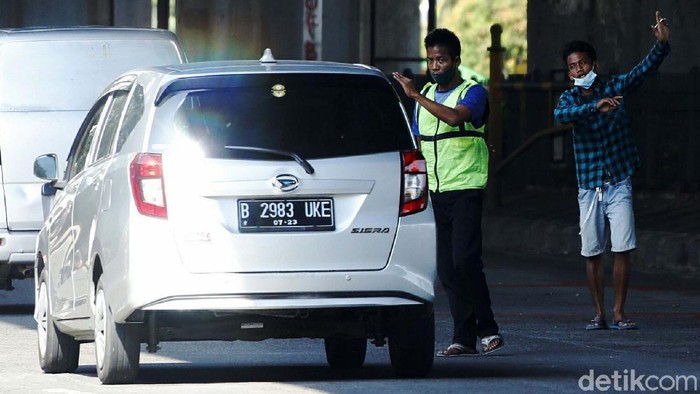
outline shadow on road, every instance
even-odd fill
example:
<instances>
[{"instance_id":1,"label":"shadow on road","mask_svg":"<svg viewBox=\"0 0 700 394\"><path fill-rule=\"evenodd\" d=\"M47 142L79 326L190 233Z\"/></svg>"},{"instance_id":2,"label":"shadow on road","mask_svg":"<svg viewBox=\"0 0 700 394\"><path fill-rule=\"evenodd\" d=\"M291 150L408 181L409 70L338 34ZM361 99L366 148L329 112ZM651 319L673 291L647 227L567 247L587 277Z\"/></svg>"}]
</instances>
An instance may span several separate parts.
<instances>
[{"instance_id":1,"label":"shadow on road","mask_svg":"<svg viewBox=\"0 0 700 394\"><path fill-rule=\"evenodd\" d=\"M324 364L294 365L248 365L196 364L160 363L140 366L138 378L135 384L144 385L171 384L275 382L282 383L298 383L303 382L312 383L347 381L380 381L396 378L389 364L372 364L356 369L335 369ZM580 376L580 368L575 368L568 371L559 368L555 370L544 365L513 365L513 356L505 354L501 356L489 355L489 361L460 359L436 365L429 377L417 380L426 383L434 379L448 379L521 378L574 378ZM89 377L97 378L94 366L81 366L76 373Z\"/></svg>"},{"instance_id":2,"label":"shadow on road","mask_svg":"<svg viewBox=\"0 0 700 394\"><path fill-rule=\"evenodd\" d=\"M0 315L7 315L28 314L33 314L34 309L34 305L30 305L24 304L26 305L0 305Z\"/></svg>"}]
</instances>

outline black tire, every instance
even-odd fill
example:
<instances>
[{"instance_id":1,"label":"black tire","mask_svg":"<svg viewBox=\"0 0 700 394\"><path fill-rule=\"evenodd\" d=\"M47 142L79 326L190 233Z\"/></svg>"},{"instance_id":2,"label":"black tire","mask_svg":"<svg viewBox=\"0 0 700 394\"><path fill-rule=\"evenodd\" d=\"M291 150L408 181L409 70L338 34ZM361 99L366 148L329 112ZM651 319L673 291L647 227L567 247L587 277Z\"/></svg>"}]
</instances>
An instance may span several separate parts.
<instances>
[{"instance_id":1,"label":"black tire","mask_svg":"<svg viewBox=\"0 0 700 394\"><path fill-rule=\"evenodd\" d=\"M358 368L363 365L366 357L367 342L367 338L325 338L324 342L325 346L326 356L329 365L334 368Z\"/></svg>"},{"instance_id":2,"label":"black tire","mask_svg":"<svg viewBox=\"0 0 700 394\"><path fill-rule=\"evenodd\" d=\"M138 373L140 354L140 327L136 325L115 323L110 309L105 297L102 279L99 279L95 296L95 335L96 365L98 377L103 384L117 384L132 383L136 378Z\"/></svg>"},{"instance_id":3,"label":"black tire","mask_svg":"<svg viewBox=\"0 0 700 394\"><path fill-rule=\"evenodd\" d=\"M50 299L48 293L48 272L44 269L40 276L39 290L37 298L36 310L37 322L38 346L40 365L42 370L47 373L68 373L76 370L79 362L80 343L76 341L73 337L63 333L58 330L54 323L51 311Z\"/></svg>"},{"instance_id":4,"label":"black tire","mask_svg":"<svg viewBox=\"0 0 700 394\"><path fill-rule=\"evenodd\" d=\"M430 372L433 365L435 346L435 329L434 314L432 311L428 316L418 319L404 321L397 325L389 336L389 350L392 369L397 376L403 378L421 378L427 376Z\"/></svg>"}]
</instances>

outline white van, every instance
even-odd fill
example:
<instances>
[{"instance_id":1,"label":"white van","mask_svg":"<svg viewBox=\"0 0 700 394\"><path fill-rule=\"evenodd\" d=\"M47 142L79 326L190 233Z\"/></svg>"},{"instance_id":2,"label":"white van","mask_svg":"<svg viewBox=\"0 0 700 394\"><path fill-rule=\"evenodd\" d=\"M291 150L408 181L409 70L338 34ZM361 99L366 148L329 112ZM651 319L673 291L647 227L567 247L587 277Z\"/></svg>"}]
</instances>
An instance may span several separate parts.
<instances>
[{"instance_id":1,"label":"white van","mask_svg":"<svg viewBox=\"0 0 700 394\"><path fill-rule=\"evenodd\" d=\"M43 181L33 176L33 162L36 157L48 151L56 152L60 163L64 163L72 142L87 112L104 88L119 75L133 68L144 66L155 66L187 62L175 34L165 30L137 28L89 27L69 28L40 28L0 29L0 205L0 290L12 290L12 279L31 278L35 257L35 241L49 207L49 198L41 195Z\"/></svg>"}]
</instances>

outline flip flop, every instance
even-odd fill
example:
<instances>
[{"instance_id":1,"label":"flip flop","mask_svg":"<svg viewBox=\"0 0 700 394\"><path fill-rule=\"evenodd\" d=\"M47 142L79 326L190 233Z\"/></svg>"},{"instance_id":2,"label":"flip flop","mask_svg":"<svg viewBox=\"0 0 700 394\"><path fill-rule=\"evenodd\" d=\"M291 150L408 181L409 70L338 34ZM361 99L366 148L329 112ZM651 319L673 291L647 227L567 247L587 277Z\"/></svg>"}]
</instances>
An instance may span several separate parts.
<instances>
[{"instance_id":1,"label":"flip flop","mask_svg":"<svg viewBox=\"0 0 700 394\"><path fill-rule=\"evenodd\" d=\"M489 354L500 349L504 346L504 341L501 335L498 334L487 337L481 339L482 349L482 354ZM497 341L495 345L492 344Z\"/></svg>"},{"instance_id":2,"label":"flip flop","mask_svg":"<svg viewBox=\"0 0 700 394\"><path fill-rule=\"evenodd\" d=\"M436 353L437 357L458 357L473 356L477 356L480 354L476 350L472 348L468 348L458 343L453 343L446 349L441 350Z\"/></svg>"},{"instance_id":3,"label":"flip flop","mask_svg":"<svg viewBox=\"0 0 700 394\"><path fill-rule=\"evenodd\" d=\"M620 330L633 330L638 328L635 322L634 322L630 320L617 320L613 322L613 323L610 327L611 329Z\"/></svg>"},{"instance_id":4,"label":"flip flop","mask_svg":"<svg viewBox=\"0 0 700 394\"><path fill-rule=\"evenodd\" d=\"M605 320L597 319L593 319L586 325L585 329L588 330L603 330L608 328L608 326Z\"/></svg>"}]
</instances>

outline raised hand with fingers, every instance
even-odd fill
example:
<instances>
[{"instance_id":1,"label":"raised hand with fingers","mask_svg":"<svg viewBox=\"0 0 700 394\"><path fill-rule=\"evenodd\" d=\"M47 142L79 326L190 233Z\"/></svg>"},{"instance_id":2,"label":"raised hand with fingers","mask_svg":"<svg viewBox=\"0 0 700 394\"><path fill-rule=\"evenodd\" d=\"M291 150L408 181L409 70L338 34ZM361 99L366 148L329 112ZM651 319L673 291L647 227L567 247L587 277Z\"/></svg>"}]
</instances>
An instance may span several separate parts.
<instances>
[{"instance_id":1,"label":"raised hand with fingers","mask_svg":"<svg viewBox=\"0 0 700 394\"><path fill-rule=\"evenodd\" d=\"M655 18L656 16L656 24L651 26L655 36L658 41L665 44L669 41L669 36L670 32L667 18L662 17L660 11L656 11Z\"/></svg>"},{"instance_id":2,"label":"raised hand with fingers","mask_svg":"<svg viewBox=\"0 0 700 394\"><path fill-rule=\"evenodd\" d=\"M392 72L392 76L402 87L407 97L412 98L410 99L415 99L419 94L413 83L413 80L409 78L398 72Z\"/></svg>"}]
</instances>

